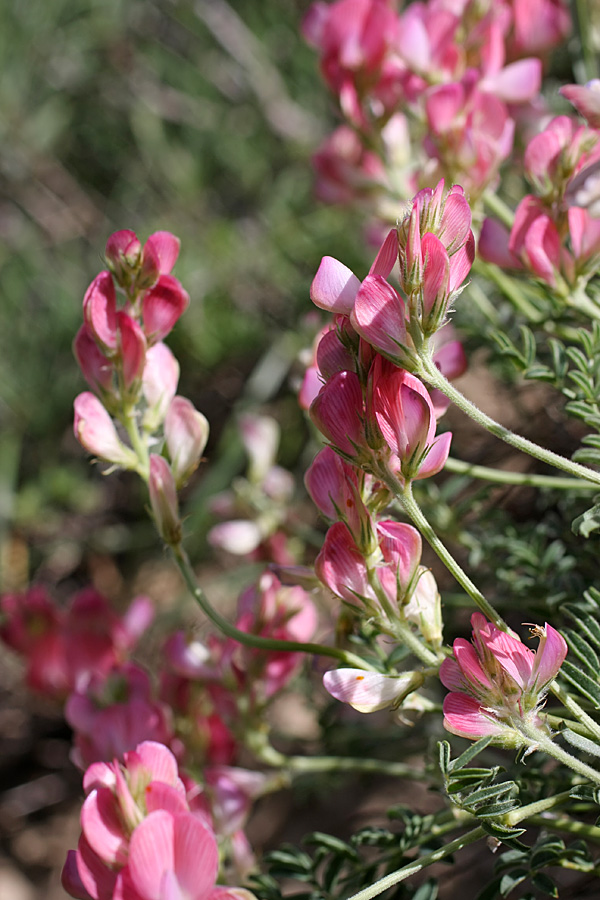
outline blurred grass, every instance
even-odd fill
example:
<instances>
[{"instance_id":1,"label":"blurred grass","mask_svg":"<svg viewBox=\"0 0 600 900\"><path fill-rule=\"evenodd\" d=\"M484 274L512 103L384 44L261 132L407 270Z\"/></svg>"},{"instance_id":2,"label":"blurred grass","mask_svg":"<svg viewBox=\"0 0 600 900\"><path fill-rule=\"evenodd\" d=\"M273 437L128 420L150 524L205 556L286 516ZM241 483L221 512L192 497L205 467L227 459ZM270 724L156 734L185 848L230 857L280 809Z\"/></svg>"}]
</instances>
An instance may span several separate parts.
<instances>
[{"instance_id":1,"label":"blurred grass","mask_svg":"<svg viewBox=\"0 0 600 900\"><path fill-rule=\"evenodd\" d=\"M0 445L3 534L18 532L35 545L39 522L64 527L63 517L109 506L113 496L92 472L70 433L73 397L85 387L71 354L71 341L80 323L84 289L101 267L105 239L114 229L133 228L144 238L154 229L170 229L182 238L182 253L175 272L192 296L192 306L169 341L182 362L181 390L208 415L217 436L258 359L311 308L307 290L323 253L342 256L351 265L362 257L358 214L320 207L313 199L310 154L328 128L329 100L319 80L315 58L299 36L299 24L308 3L279 0L164 2L98 0L34 0L0 7L0 143ZM143 512L141 494L129 486L121 503ZM216 490L240 461L235 451L214 484ZM287 415L286 428L302 431L302 419ZM43 559L46 544L42 540L32 569ZM289 447L302 442L288 434Z\"/></svg>"}]
</instances>

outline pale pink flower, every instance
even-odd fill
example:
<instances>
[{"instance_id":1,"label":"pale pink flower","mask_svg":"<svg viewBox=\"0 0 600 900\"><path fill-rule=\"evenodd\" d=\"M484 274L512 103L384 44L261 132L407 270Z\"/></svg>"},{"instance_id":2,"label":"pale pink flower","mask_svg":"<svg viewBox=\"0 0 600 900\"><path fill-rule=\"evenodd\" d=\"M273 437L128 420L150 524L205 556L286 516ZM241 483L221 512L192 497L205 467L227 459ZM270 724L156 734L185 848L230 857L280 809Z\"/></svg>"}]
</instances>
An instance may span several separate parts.
<instances>
[{"instance_id":1,"label":"pale pink flower","mask_svg":"<svg viewBox=\"0 0 600 900\"><path fill-rule=\"evenodd\" d=\"M81 445L90 453L105 461L127 469L135 469L138 464L138 459L134 451L126 446L120 441L116 429L110 416L98 398L90 392L83 392L77 396L74 402L74 434Z\"/></svg>"},{"instance_id":2,"label":"pale pink flower","mask_svg":"<svg viewBox=\"0 0 600 900\"><path fill-rule=\"evenodd\" d=\"M209 436L209 424L205 416L197 411L189 399L179 396L174 396L166 416L164 426L166 442L176 484L179 488L186 483L199 464Z\"/></svg>"},{"instance_id":3,"label":"pale pink flower","mask_svg":"<svg viewBox=\"0 0 600 900\"><path fill-rule=\"evenodd\" d=\"M324 673L323 684L329 694L341 702L347 703L360 713L369 713L400 704L407 695L422 684L422 678L415 678L415 672L404 672L398 675L373 672L350 668L340 668Z\"/></svg>"},{"instance_id":4,"label":"pale pink flower","mask_svg":"<svg viewBox=\"0 0 600 900\"><path fill-rule=\"evenodd\" d=\"M540 726L538 714L549 685L558 673L567 653L567 645L561 634L548 624L533 629L533 634L541 639L535 652L517 638L498 629L479 612L472 615L473 643L461 638L454 640L454 657L445 659L439 672L443 685L452 691L444 700L444 725L451 732L474 740L490 734L498 742L508 746L518 746L524 742L518 731L519 720Z\"/></svg>"},{"instance_id":5,"label":"pale pink flower","mask_svg":"<svg viewBox=\"0 0 600 900\"><path fill-rule=\"evenodd\" d=\"M151 432L156 430L163 422L172 400L176 393L179 377L180 367L171 350L162 342L158 342L147 350L145 364L142 381L144 397L147 405L143 418L144 429Z\"/></svg>"}]
</instances>

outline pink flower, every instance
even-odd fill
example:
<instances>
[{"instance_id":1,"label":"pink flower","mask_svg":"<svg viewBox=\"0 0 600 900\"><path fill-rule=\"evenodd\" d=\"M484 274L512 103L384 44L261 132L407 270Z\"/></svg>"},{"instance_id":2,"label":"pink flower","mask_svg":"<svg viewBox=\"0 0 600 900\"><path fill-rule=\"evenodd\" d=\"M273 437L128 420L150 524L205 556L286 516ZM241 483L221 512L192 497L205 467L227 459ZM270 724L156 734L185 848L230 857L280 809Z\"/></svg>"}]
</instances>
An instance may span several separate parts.
<instances>
[{"instance_id":1,"label":"pink flower","mask_svg":"<svg viewBox=\"0 0 600 900\"><path fill-rule=\"evenodd\" d=\"M567 644L559 632L547 623L543 628L536 626L531 632L540 639L537 649L533 651L512 635L502 632L477 612L472 615L473 643L461 638L454 641L454 658L448 658L441 664L440 677L444 686L452 691L444 700L444 726L451 732L474 740L491 734L498 742L507 746L518 746L524 742L518 731L519 720L540 725L538 714L550 682L555 678L567 654Z\"/></svg>"},{"instance_id":2,"label":"pink flower","mask_svg":"<svg viewBox=\"0 0 600 900\"><path fill-rule=\"evenodd\" d=\"M436 419L434 407L428 392L422 383L413 375L377 357L369 375L372 385L372 411L382 436L392 452L391 465L399 470L399 474L408 479L422 479L438 473L444 466L449 453L452 434L448 432L436 437Z\"/></svg>"},{"instance_id":3,"label":"pink flower","mask_svg":"<svg viewBox=\"0 0 600 900\"><path fill-rule=\"evenodd\" d=\"M173 473L177 486L184 485L197 467L200 461L209 436L209 424L205 416L194 408L193 404L186 398L179 396L175 396L171 403L165 419L165 436Z\"/></svg>"},{"instance_id":4,"label":"pink flower","mask_svg":"<svg viewBox=\"0 0 600 900\"><path fill-rule=\"evenodd\" d=\"M120 441L116 429L110 416L98 398L90 392L83 392L77 396L74 402L74 434L78 441L87 451L105 461L129 469L135 469L139 463L136 454Z\"/></svg>"},{"instance_id":5,"label":"pink flower","mask_svg":"<svg viewBox=\"0 0 600 900\"><path fill-rule=\"evenodd\" d=\"M422 684L422 678L416 677L414 672L404 672L398 675L373 672L349 668L341 668L324 673L323 684L329 694L339 701L347 703L361 713L369 713L400 704L406 696Z\"/></svg>"}]
</instances>

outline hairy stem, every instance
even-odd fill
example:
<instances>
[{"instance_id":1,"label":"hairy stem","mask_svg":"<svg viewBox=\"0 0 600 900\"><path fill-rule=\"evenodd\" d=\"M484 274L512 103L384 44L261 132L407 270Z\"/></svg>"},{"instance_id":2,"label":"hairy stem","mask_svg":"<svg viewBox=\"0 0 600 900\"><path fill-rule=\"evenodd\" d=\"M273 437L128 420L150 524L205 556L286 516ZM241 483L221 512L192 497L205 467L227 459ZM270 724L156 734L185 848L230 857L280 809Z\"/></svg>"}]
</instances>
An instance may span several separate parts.
<instances>
[{"instance_id":1,"label":"hairy stem","mask_svg":"<svg viewBox=\"0 0 600 900\"><path fill-rule=\"evenodd\" d=\"M459 837L435 851L422 857L415 861L388 875L352 896L349 900L371 900L391 887L407 879L427 867L475 842L486 835L483 827L478 827Z\"/></svg>"},{"instance_id":2,"label":"hairy stem","mask_svg":"<svg viewBox=\"0 0 600 900\"><path fill-rule=\"evenodd\" d=\"M484 480L494 483L566 490L597 490L596 486L589 482L585 482L580 479L552 476L539 475L534 473L518 472L477 465L449 457L444 467L446 471L462 474L466 474L473 478Z\"/></svg>"},{"instance_id":3,"label":"hairy stem","mask_svg":"<svg viewBox=\"0 0 600 900\"><path fill-rule=\"evenodd\" d=\"M565 458L513 432L493 419L482 411L459 391L446 379L435 365L428 352L424 352L421 358L423 368L419 373L429 385L442 391L450 400L479 425L495 436L503 440L511 446L547 464L563 470L572 476L583 479L596 485L600 485L600 473Z\"/></svg>"},{"instance_id":4,"label":"hairy stem","mask_svg":"<svg viewBox=\"0 0 600 900\"><path fill-rule=\"evenodd\" d=\"M600 724L593 719L562 686L555 681L550 684L550 690L554 695L573 716L582 724L593 737L600 741Z\"/></svg>"},{"instance_id":5,"label":"hairy stem","mask_svg":"<svg viewBox=\"0 0 600 900\"><path fill-rule=\"evenodd\" d=\"M451 554L439 538L414 499L412 492L411 484L407 483L398 495L400 501L405 512L445 565L468 595L475 603L482 613L502 631L509 631L508 627L500 615L488 601Z\"/></svg>"},{"instance_id":6,"label":"hairy stem","mask_svg":"<svg viewBox=\"0 0 600 900\"><path fill-rule=\"evenodd\" d=\"M595 784L600 785L600 772L580 760L569 753L552 740L550 736L542 730L519 719L514 721L513 725L534 748L544 752L586 779L590 780Z\"/></svg>"}]
</instances>

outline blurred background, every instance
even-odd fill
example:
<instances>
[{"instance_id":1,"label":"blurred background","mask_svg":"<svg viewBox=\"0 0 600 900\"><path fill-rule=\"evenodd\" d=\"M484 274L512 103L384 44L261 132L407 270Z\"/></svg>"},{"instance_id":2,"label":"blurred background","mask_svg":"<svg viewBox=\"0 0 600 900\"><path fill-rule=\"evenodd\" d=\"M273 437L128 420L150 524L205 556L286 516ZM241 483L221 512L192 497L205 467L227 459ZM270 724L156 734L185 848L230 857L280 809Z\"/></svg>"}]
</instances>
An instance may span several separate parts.
<instances>
[{"instance_id":1,"label":"blurred background","mask_svg":"<svg viewBox=\"0 0 600 900\"><path fill-rule=\"evenodd\" d=\"M135 229L143 242L153 230L172 230L183 243L175 273L191 296L191 307L169 339L182 367L180 389L211 421L208 463L196 477L187 495L189 548L196 562L206 555L206 500L244 469L244 457L230 413L259 404L279 417L284 435L280 461L293 467L306 441L305 423L288 388L298 350L310 344L315 331L307 290L325 251L357 266L362 255L359 214L323 207L314 200L310 155L333 122L333 106L319 80L316 57L300 38L299 26L309 0L159 0L34 0L4 4L0 12L0 465L0 570L2 591L22 591L33 581L43 582L60 601L91 581L117 603L127 603L136 589L150 593L167 614L177 588L145 511L145 494L134 477L106 477L90 463L72 435L72 402L85 385L70 348L81 322L83 293L100 268L106 239L115 229ZM68 761L69 735L59 714L25 692L17 659L3 650L0 665L0 900L65 897L58 882L66 848L77 843L81 777Z\"/></svg>"}]
</instances>

